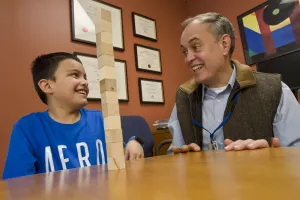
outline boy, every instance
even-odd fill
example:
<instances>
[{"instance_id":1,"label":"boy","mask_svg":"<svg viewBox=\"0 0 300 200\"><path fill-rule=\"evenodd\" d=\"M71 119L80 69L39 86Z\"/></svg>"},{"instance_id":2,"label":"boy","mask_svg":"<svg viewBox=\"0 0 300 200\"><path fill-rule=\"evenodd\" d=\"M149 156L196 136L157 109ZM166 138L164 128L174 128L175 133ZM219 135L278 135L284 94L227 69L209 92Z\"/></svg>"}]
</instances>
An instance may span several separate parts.
<instances>
[{"instance_id":1,"label":"boy","mask_svg":"<svg viewBox=\"0 0 300 200\"><path fill-rule=\"evenodd\" d=\"M32 64L32 75L35 88L40 98L47 106L49 110L42 112L32 113L20 119L14 126L10 141L7 158L3 175L3 179L11 178L39 173L49 172L106 163L106 150L103 120L101 112L94 110L88 110L83 107L88 103L87 98L89 91L85 71L80 60L74 55L67 53L53 53L37 57ZM130 140L126 146L126 159L133 159L142 158L144 154L142 146L135 140Z\"/></svg>"}]
</instances>

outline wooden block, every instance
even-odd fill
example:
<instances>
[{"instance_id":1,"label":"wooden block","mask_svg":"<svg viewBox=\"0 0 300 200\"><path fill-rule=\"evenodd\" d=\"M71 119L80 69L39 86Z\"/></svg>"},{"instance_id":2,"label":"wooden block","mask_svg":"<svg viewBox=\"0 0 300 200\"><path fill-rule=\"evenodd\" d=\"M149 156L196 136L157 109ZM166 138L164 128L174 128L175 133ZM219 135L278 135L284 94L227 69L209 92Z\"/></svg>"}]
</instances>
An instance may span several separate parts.
<instances>
[{"instance_id":1,"label":"wooden block","mask_svg":"<svg viewBox=\"0 0 300 200\"><path fill-rule=\"evenodd\" d=\"M107 91L116 92L117 92L117 86L116 79L102 79L100 82L100 93L103 93Z\"/></svg>"},{"instance_id":2,"label":"wooden block","mask_svg":"<svg viewBox=\"0 0 300 200\"><path fill-rule=\"evenodd\" d=\"M103 116L104 118L110 116L115 116L120 115L119 112L119 104L118 102L114 103L108 102L104 102L102 108Z\"/></svg>"},{"instance_id":3,"label":"wooden block","mask_svg":"<svg viewBox=\"0 0 300 200\"><path fill-rule=\"evenodd\" d=\"M98 57L103 54L114 55L113 49L113 45L111 44L106 43L102 42L98 43L97 41L97 57Z\"/></svg>"},{"instance_id":4,"label":"wooden block","mask_svg":"<svg viewBox=\"0 0 300 200\"><path fill-rule=\"evenodd\" d=\"M116 79L116 68L114 67L105 66L101 68L100 69L99 71L100 81L104 79Z\"/></svg>"},{"instance_id":5,"label":"wooden block","mask_svg":"<svg viewBox=\"0 0 300 200\"><path fill-rule=\"evenodd\" d=\"M108 130L110 130L121 129L121 125L120 116L107 116L109 117L105 117L104 120L104 127L105 131Z\"/></svg>"},{"instance_id":6,"label":"wooden block","mask_svg":"<svg viewBox=\"0 0 300 200\"><path fill-rule=\"evenodd\" d=\"M116 157L121 155L121 156L123 155L124 157L124 146L123 142L109 142L111 143L106 142L107 154L108 156L112 157Z\"/></svg>"},{"instance_id":7,"label":"wooden block","mask_svg":"<svg viewBox=\"0 0 300 200\"><path fill-rule=\"evenodd\" d=\"M104 9L100 9L96 14L96 18L95 27L96 34L102 31L107 32L112 32L112 24L111 15L110 11Z\"/></svg>"},{"instance_id":8,"label":"wooden block","mask_svg":"<svg viewBox=\"0 0 300 200\"><path fill-rule=\"evenodd\" d=\"M112 22L111 13L111 12L105 9L101 9L101 13L100 11L101 15L101 19L109 22Z\"/></svg>"},{"instance_id":9,"label":"wooden block","mask_svg":"<svg viewBox=\"0 0 300 200\"><path fill-rule=\"evenodd\" d=\"M119 170L120 168L117 164L114 158L112 157L107 157L108 165L107 163L108 167L108 170Z\"/></svg>"},{"instance_id":10,"label":"wooden block","mask_svg":"<svg viewBox=\"0 0 300 200\"><path fill-rule=\"evenodd\" d=\"M107 158L108 162L108 170L115 170L124 169L126 167L125 162L125 156L123 155L119 155L121 156L113 157L109 157Z\"/></svg>"},{"instance_id":11,"label":"wooden block","mask_svg":"<svg viewBox=\"0 0 300 200\"><path fill-rule=\"evenodd\" d=\"M96 35L96 42L99 43L104 43L113 45L112 44L112 33L106 32L101 32L97 34Z\"/></svg>"},{"instance_id":12,"label":"wooden block","mask_svg":"<svg viewBox=\"0 0 300 200\"><path fill-rule=\"evenodd\" d=\"M114 56L112 55L106 54L102 54L98 57L98 61L99 65L98 63L99 68L101 68L105 66L111 67L115 67L115 63Z\"/></svg>"},{"instance_id":13,"label":"wooden block","mask_svg":"<svg viewBox=\"0 0 300 200\"><path fill-rule=\"evenodd\" d=\"M106 142L107 154L108 166L108 170L117 170L126 168L125 161L123 139L119 110L117 89L116 74L112 37L112 21L111 12L105 9L101 9L97 13L95 26L96 30L96 42L98 63L100 79L100 91L102 99L101 103L104 119L104 125Z\"/></svg>"},{"instance_id":14,"label":"wooden block","mask_svg":"<svg viewBox=\"0 0 300 200\"><path fill-rule=\"evenodd\" d=\"M120 129L114 129L110 130L107 130L105 131L106 143L117 142L122 142L123 144L123 139L122 130Z\"/></svg>"},{"instance_id":15,"label":"wooden block","mask_svg":"<svg viewBox=\"0 0 300 200\"><path fill-rule=\"evenodd\" d=\"M101 94L101 102L104 103L108 102L113 103L118 103L118 94L119 93L110 91L106 91L102 93Z\"/></svg>"},{"instance_id":16,"label":"wooden block","mask_svg":"<svg viewBox=\"0 0 300 200\"><path fill-rule=\"evenodd\" d=\"M98 19L95 25L95 30L96 34L100 33L101 32L107 32L112 33L112 23L101 19L99 21Z\"/></svg>"}]
</instances>

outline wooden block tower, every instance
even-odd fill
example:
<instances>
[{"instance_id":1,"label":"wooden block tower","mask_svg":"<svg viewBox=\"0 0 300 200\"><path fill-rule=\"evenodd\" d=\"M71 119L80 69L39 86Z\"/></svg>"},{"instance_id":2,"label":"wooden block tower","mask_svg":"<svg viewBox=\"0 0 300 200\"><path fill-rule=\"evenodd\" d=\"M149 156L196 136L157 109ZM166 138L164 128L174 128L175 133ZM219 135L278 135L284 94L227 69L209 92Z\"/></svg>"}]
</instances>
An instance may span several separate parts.
<instances>
[{"instance_id":1,"label":"wooden block tower","mask_svg":"<svg viewBox=\"0 0 300 200\"><path fill-rule=\"evenodd\" d=\"M100 9L97 13L97 21L95 25L96 31L96 39L97 53L98 63L100 74L100 87L102 110L104 119L104 123L106 142L108 165L108 170L117 170L126 168L125 161L123 145L123 139L120 119L118 97L117 90L116 75L116 71L114 61L114 56L112 40L112 22L111 15L110 11L104 9Z\"/></svg>"}]
</instances>

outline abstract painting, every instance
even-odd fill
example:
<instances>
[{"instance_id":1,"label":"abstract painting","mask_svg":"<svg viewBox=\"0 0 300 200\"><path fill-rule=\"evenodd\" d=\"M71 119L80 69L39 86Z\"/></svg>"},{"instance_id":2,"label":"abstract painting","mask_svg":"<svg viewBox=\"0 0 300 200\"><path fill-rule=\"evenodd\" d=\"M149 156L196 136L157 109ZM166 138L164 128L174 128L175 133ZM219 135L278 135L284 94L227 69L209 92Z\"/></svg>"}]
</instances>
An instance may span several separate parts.
<instances>
[{"instance_id":1,"label":"abstract painting","mask_svg":"<svg viewBox=\"0 0 300 200\"><path fill-rule=\"evenodd\" d=\"M246 63L246 64L250 65L279 56L300 50L300 0L270 0L254 8L239 16L238 17L238 22Z\"/></svg>"}]
</instances>

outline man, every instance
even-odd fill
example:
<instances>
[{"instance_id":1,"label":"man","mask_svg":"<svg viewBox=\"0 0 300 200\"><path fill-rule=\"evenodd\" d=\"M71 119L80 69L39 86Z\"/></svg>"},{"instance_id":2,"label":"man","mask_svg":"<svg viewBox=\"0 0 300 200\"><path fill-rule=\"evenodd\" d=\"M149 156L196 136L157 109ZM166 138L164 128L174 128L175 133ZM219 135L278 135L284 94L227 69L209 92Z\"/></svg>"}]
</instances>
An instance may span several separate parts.
<instances>
[{"instance_id":1,"label":"man","mask_svg":"<svg viewBox=\"0 0 300 200\"><path fill-rule=\"evenodd\" d=\"M288 86L282 82L280 75L267 74L252 72L251 68L231 59L235 44L234 30L227 18L217 13L206 13L186 20L183 24L183 31L181 37L181 46L185 61L193 75L192 79L181 85L176 94L176 102L168 126L174 138L169 149L176 153L214 149L239 150L265 148L272 146L276 147L283 146L294 146L300 144L300 108L297 101Z\"/></svg>"}]
</instances>

